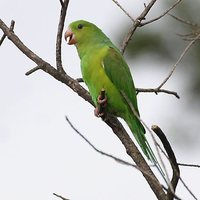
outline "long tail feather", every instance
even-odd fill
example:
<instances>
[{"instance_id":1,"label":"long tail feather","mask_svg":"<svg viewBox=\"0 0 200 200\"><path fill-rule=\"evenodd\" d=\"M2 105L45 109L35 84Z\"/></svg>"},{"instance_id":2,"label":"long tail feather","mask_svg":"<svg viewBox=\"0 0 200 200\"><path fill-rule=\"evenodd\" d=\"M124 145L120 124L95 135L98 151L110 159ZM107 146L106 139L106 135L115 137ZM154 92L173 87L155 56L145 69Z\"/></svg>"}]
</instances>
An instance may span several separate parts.
<instances>
[{"instance_id":1,"label":"long tail feather","mask_svg":"<svg viewBox=\"0 0 200 200\"><path fill-rule=\"evenodd\" d=\"M158 161L145 136L145 130L142 124L141 123L135 116L129 115L127 119L125 120L127 123L137 142L141 148L144 154L147 158L149 160L154 164L163 177L165 176L163 171Z\"/></svg>"}]
</instances>

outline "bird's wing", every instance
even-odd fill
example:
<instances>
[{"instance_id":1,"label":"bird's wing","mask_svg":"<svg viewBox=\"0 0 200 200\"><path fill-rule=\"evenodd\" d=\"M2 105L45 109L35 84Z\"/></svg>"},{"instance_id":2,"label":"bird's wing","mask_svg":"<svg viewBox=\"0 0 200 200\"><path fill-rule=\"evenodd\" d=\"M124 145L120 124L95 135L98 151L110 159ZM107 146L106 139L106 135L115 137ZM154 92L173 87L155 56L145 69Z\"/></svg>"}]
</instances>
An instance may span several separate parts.
<instances>
[{"instance_id":1,"label":"bird's wing","mask_svg":"<svg viewBox=\"0 0 200 200\"><path fill-rule=\"evenodd\" d=\"M103 59L103 66L107 75L112 82L121 93L122 91L125 96L129 99L133 106L135 110L139 113L137 105L136 92L132 77L128 66L122 56L121 53L114 48L113 47L109 47L106 54Z\"/></svg>"}]
</instances>

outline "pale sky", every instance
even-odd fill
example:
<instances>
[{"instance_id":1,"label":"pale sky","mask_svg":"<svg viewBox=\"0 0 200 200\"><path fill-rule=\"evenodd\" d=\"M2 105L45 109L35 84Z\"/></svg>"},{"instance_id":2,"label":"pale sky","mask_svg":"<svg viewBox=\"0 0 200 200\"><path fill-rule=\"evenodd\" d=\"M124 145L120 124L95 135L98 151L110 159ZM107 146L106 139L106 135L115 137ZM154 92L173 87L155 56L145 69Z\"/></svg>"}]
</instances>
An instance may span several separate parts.
<instances>
[{"instance_id":1,"label":"pale sky","mask_svg":"<svg viewBox=\"0 0 200 200\"><path fill-rule=\"evenodd\" d=\"M113 199L118 200L149 199L154 200L156 198L141 174L136 170L118 163L97 153L72 130L65 120L65 114L69 117L71 121L97 148L131 162L120 142L106 125L93 115L93 108L64 85L43 72L38 71L28 77L24 74L36 65L28 59L6 38L0 49L0 89L1 93L0 110L0 199L7 200L33 200L40 199L44 200L59 199L52 194L56 193L72 200L108 200ZM30 1L20 0L12 1L0 0L0 6L1 19L9 25L12 18L16 22L14 31L25 44L41 57L55 66L55 42L60 5L58 1ZM170 95L139 94L138 98L141 117L148 125L157 124L162 127L171 142L179 162L200 164L199 148L185 145L179 144L180 132L177 131L178 136L168 133L172 130L169 123L181 121L183 116L191 116L187 123L196 123L194 115L188 111L183 115L187 97L182 86L186 82L182 79L184 72L179 68L177 72L168 83L167 87L180 93L182 99L178 100ZM95 1L89 0L81 1L75 0L70 2L67 16L65 30L70 22L79 19L83 19L91 21L98 25L112 40L116 42L115 32L119 30L120 22L131 22L118 7L110 0ZM160 83L168 73L173 63L156 62L150 58L146 61L149 67L145 71L140 69L144 62L137 59L133 65L135 85L139 87L153 87ZM81 77L79 60L75 47L67 45L63 38L63 48L62 52L65 69L68 74L75 78ZM181 168L182 177L197 197L200 197L199 186L200 174L198 169ZM144 1L133 1L129 0L126 4L122 1L123 6L135 17L142 11ZM180 184L177 190L180 197L185 200L193 199ZM169 66L158 70L154 65L162 65ZM129 30L123 30L125 34Z\"/></svg>"}]
</instances>

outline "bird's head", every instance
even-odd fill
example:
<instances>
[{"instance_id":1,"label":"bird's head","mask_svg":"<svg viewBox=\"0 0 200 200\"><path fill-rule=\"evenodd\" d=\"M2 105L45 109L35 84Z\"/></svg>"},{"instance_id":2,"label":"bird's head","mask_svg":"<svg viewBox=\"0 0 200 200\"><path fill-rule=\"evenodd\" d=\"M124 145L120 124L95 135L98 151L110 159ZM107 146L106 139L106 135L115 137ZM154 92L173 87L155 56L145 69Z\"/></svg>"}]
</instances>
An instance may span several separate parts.
<instances>
[{"instance_id":1,"label":"bird's head","mask_svg":"<svg viewBox=\"0 0 200 200\"><path fill-rule=\"evenodd\" d=\"M91 39L92 35L94 35L95 30L98 29L95 25L89 22L82 20L77 20L79 21L72 22L68 27L67 31L65 33L65 39L69 45L71 45L79 43L86 42L90 39Z\"/></svg>"},{"instance_id":2,"label":"bird's head","mask_svg":"<svg viewBox=\"0 0 200 200\"><path fill-rule=\"evenodd\" d=\"M69 25L67 30L65 33L65 39L69 45L76 45L78 48L82 43L85 47L86 46L89 44L95 45L96 44L103 42L108 39L100 29L94 24L84 20L79 20L73 22Z\"/></svg>"}]
</instances>

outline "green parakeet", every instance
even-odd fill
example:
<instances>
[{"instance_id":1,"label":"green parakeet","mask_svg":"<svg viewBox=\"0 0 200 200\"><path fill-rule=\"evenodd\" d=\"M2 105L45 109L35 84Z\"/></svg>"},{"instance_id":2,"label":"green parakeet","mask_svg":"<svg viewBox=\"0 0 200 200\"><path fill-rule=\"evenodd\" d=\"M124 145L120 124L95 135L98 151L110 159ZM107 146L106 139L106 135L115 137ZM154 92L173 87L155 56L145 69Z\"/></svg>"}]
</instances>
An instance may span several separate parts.
<instances>
[{"instance_id":1,"label":"green parakeet","mask_svg":"<svg viewBox=\"0 0 200 200\"><path fill-rule=\"evenodd\" d=\"M73 43L76 47L81 61L81 68L83 79L89 89L90 94L96 106L98 105L98 98L101 91L104 88L107 100L105 111L116 116L124 119L128 125L146 157L150 160L155 163L157 162L155 157L146 139L145 134L145 130L143 126L136 116L134 115L132 107L134 108L135 112L139 115L136 96L136 92L132 77L128 66L126 62L118 49L104 33L95 25L89 22L83 20L79 20L71 23L68 28L65 34L65 38L71 46Z\"/></svg>"}]
</instances>

